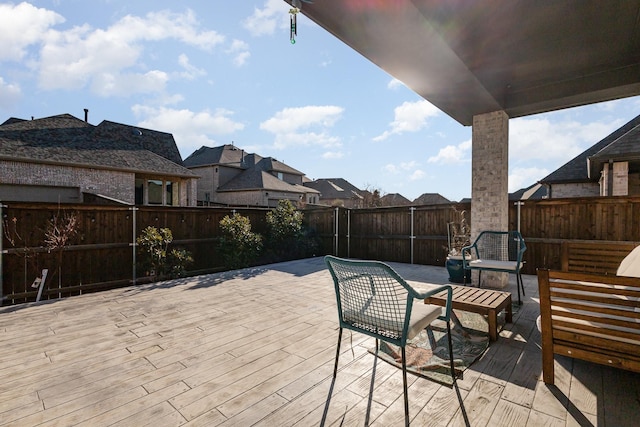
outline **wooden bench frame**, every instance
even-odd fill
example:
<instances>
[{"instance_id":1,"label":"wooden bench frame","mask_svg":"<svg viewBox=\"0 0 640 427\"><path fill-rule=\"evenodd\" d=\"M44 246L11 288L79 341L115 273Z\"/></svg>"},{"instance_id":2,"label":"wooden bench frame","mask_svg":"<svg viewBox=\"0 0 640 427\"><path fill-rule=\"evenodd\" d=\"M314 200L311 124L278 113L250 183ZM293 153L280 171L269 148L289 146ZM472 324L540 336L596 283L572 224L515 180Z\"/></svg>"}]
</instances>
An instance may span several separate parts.
<instances>
[{"instance_id":1,"label":"wooden bench frame","mask_svg":"<svg viewBox=\"0 0 640 427\"><path fill-rule=\"evenodd\" d=\"M621 262L637 245L632 242L618 242L586 240L584 241L565 241L561 243L561 249L560 253L561 261L561 270L568 272L576 272L600 274L615 274Z\"/></svg>"},{"instance_id":2,"label":"wooden bench frame","mask_svg":"<svg viewBox=\"0 0 640 427\"><path fill-rule=\"evenodd\" d=\"M521 275L521 270L523 263L523 255L526 250L526 245L522 236L519 231L482 231L471 245L462 248L463 268L473 270L479 271L478 286L481 286L481 275L482 271L490 271L511 273L516 274L518 298L518 304L522 305L521 296L521 289L524 296L524 288Z\"/></svg>"},{"instance_id":3,"label":"wooden bench frame","mask_svg":"<svg viewBox=\"0 0 640 427\"><path fill-rule=\"evenodd\" d=\"M640 279L619 276L564 272L539 269L537 273L540 299L540 311L543 370L543 381L548 384L554 384L554 354L564 355L569 357L636 372L640 372Z\"/></svg>"}]
</instances>

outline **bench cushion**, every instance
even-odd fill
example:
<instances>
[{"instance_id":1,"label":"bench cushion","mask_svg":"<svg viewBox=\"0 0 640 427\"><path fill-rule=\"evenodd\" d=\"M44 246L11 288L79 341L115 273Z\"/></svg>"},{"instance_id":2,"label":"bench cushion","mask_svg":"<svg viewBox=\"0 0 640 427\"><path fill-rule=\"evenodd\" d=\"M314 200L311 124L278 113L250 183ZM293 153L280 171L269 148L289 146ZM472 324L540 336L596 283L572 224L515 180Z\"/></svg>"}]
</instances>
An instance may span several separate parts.
<instances>
[{"instance_id":1,"label":"bench cushion","mask_svg":"<svg viewBox=\"0 0 640 427\"><path fill-rule=\"evenodd\" d=\"M515 272L517 269L517 261L503 261L493 260L477 259L468 262L469 268L476 269L488 269L506 271L511 271Z\"/></svg>"}]
</instances>

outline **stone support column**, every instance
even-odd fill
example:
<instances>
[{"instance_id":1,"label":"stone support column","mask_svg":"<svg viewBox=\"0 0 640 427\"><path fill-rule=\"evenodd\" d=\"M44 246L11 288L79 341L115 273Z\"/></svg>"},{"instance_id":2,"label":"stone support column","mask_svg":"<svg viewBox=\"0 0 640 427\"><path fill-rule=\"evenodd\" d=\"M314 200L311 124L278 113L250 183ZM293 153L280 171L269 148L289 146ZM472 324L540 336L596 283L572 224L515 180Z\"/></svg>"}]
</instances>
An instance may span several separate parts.
<instances>
[{"instance_id":1,"label":"stone support column","mask_svg":"<svg viewBox=\"0 0 640 427\"><path fill-rule=\"evenodd\" d=\"M472 131L472 193L471 216L471 237L472 241L484 230L490 230L507 231L509 226L508 214L508 116L503 110L474 116ZM483 272L482 278L484 286L503 288L507 286L508 280L508 273ZM477 283L477 275L472 282Z\"/></svg>"}]
</instances>

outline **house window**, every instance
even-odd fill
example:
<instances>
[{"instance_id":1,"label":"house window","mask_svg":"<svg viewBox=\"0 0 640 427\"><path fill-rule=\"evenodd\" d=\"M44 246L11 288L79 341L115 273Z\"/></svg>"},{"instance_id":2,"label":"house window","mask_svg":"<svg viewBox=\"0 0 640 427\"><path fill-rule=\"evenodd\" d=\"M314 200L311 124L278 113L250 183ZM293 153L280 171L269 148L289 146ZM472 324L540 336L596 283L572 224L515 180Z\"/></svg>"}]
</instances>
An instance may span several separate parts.
<instances>
[{"instance_id":1,"label":"house window","mask_svg":"<svg viewBox=\"0 0 640 427\"><path fill-rule=\"evenodd\" d=\"M163 205L163 181L159 180L147 180L147 185L148 205Z\"/></svg>"},{"instance_id":2,"label":"house window","mask_svg":"<svg viewBox=\"0 0 640 427\"><path fill-rule=\"evenodd\" d=\"M178 206L180 205L180 184L176 181L167 181L160 179L155 179L135 178L135 203L138 205L155 205Z\"/></svg>"},{"instance_id":3,"label":"house window","mask_svg":"<svg viewBox=\"0 0 640 427\"><path fill-rule=\"evenodd\" d=\"M178 203L174 203L174 183L168 180L165 184L165 189L166 193L165 204L171 206Z\"/></svg>"},{"instance_id":4,"label":"house window","mask_svg":"<svg viewBox=\"0 0 640 427\"><path fill-rule=\"evenodd\" d=\"M284 178L283 174L282 172L278 172L277 175L277 176L279 180L283 180Z\"/></svg>"},{"instance_id":5,"label":"house window","mask_svg":"<svg viewBox=\"0 0 640 427\"><path fill-rule=\"evenodd\" d=\"M144 180L136 177L135 182L135 204L138 205L143 205L144 203Z\"/></svg>"}]
</instances>

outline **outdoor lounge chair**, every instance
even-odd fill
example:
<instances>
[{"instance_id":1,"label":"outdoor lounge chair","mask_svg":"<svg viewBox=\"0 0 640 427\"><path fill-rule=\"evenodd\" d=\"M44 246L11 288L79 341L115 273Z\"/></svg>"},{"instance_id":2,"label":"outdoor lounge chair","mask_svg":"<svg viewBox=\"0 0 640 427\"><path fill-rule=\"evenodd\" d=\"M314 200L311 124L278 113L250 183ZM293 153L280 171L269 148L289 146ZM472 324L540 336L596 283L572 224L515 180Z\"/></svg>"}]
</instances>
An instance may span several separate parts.
<instances>
[{"instance_id":1,"label":"outdoor lounge chair","mask_svg":"<svg viewBox=\"0 0 640 427\"><path fill-rule=\"evenodd\" d=\"M404 393L405 424L409 426L409 410L408 405L405 346L408 340L414 337L423 329L437 319L446 321L452 380L455 385L456 376L454 366L450 325L449 323L452 305L452 289L449 285L435 286L427 291L418 291L410 285L396 272L389 266L381 262L348 260L326 255L325 260L334 282L340 326L332 384L325 408L326 415L337 373L342 333L344 328L372 336L376 339L376 358L380 340L399 346L402 353L402 369ZM447 301L444 307L424 303L424 299L444 290L448 291Z\"/></svg>"}]
</instances>

